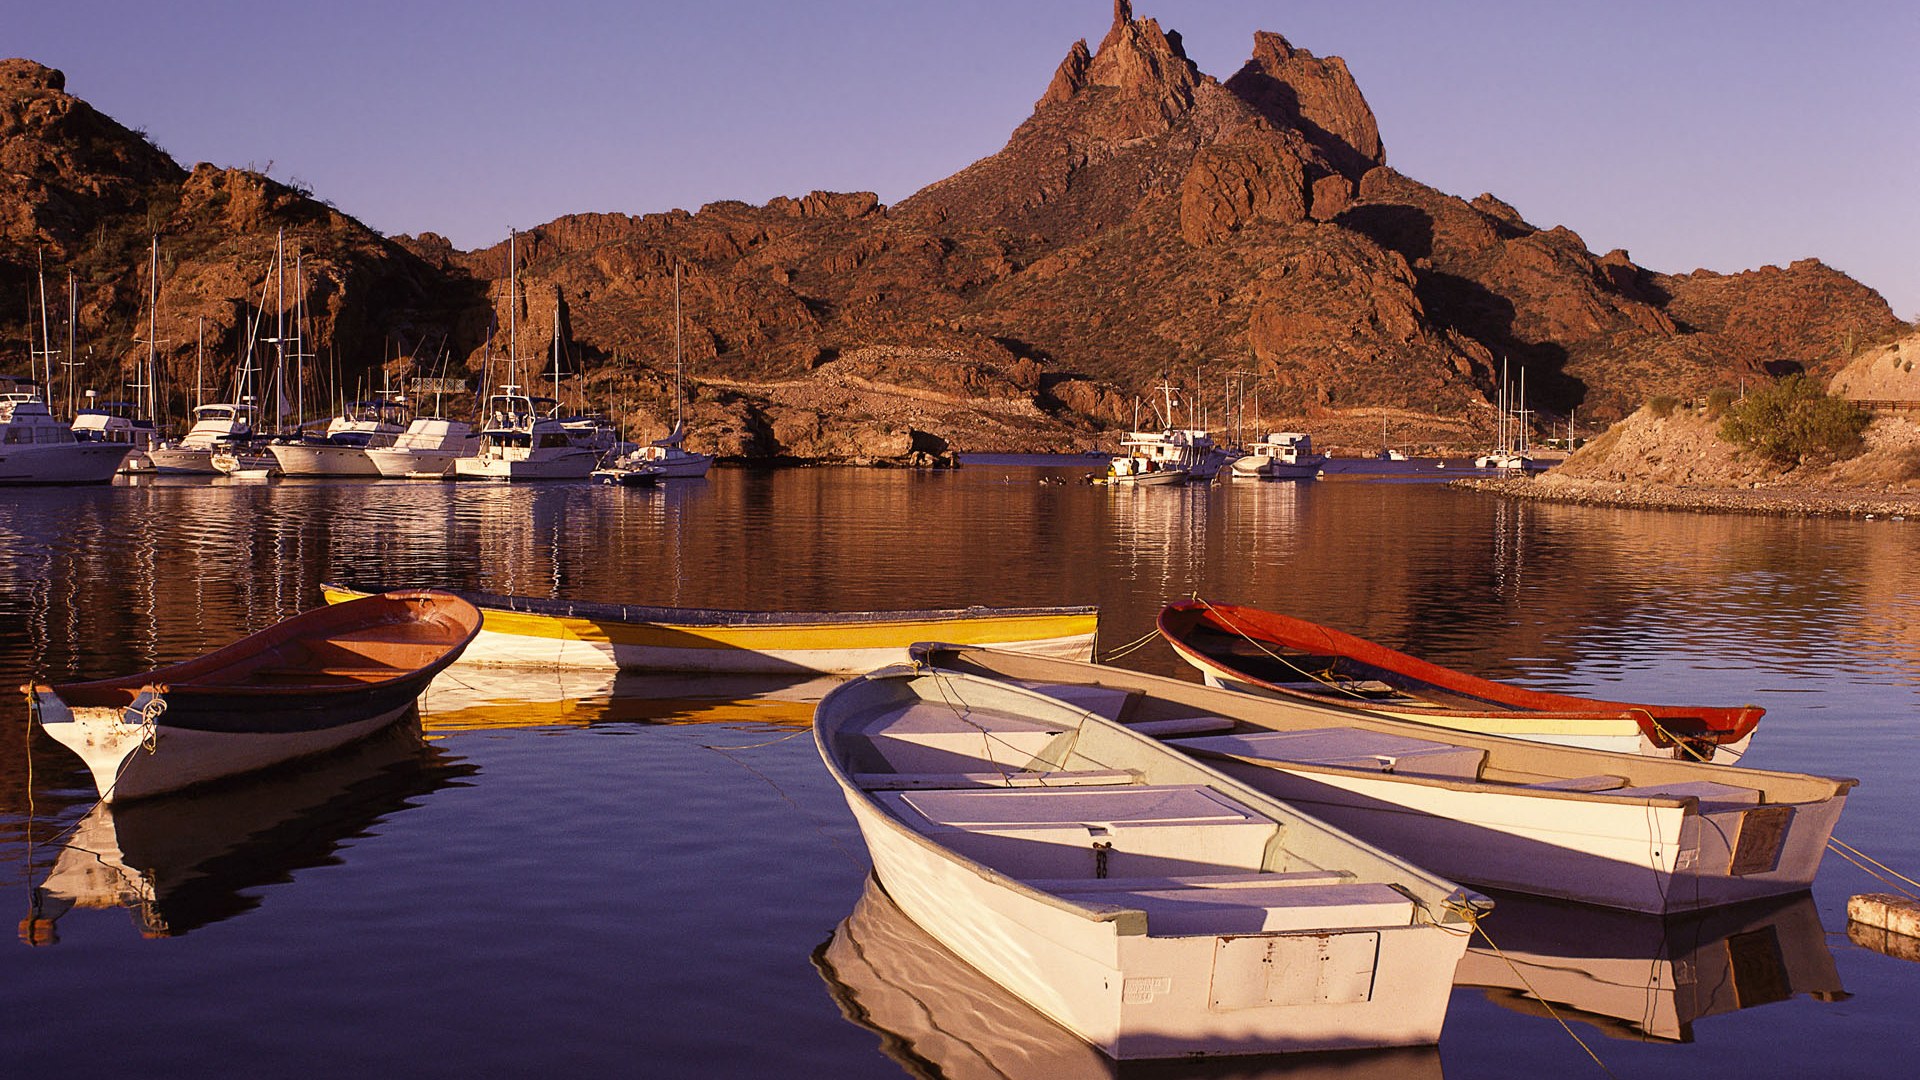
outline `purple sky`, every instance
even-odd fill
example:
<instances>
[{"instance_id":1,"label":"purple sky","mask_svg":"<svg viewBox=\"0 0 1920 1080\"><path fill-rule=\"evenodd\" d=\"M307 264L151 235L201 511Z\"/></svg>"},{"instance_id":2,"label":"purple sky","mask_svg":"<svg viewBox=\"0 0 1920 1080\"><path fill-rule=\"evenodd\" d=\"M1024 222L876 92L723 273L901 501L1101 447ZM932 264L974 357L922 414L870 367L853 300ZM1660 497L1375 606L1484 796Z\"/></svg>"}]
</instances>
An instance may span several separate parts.
<instances>
[{"instance_id":1,"label":"purple sky","mask_svg":"<svg viewBox=\"0 0 1920 1080\"><path fill-rule=\"evenodd\" d=\"M890 203L1001 148L1076 37L1096 45L1111 20L1110 0L866 0L649 2L332 0L328 3L76 1L10 6L0 48L65 70L69 91L153 139L181 162L267 167L385 233L436 231L469 249L573 211L651 212L821 190L873 190ZM1314 54L1344 56L1377 116L1390 163L1409 176L1464 198L1491 190L1540 227L1569 226L1597 253L1621 246L1652 270L1730 272L1816 256L1882 292L1901 318L1920 318L1920 10L1913 0L1628 0L1578 5L1517 0L1460 5L1408 0L1290 5L1269 0L1135 0L1136 14L1181 32L1201 70L1224 80L1247 58L1255 29L1275 30Z\"/></svg>"}]
</instances>

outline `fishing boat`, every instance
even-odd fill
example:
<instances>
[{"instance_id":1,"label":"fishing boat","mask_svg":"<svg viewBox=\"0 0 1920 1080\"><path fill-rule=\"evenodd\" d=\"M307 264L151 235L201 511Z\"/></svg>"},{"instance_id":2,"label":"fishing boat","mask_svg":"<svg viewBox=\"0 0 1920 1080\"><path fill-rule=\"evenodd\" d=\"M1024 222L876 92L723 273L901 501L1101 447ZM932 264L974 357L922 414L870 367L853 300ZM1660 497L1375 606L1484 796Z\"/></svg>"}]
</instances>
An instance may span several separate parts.
<instances>
[{"instance_id":1,"label":"fishing boat","mask_svg":"<svg viewBox=\"0 0 1920 1080\"><path fill-rule=\"evenodd\" d=\"M82 441L71 428L54 417L32 380L3 377L0 386L0 486L44 484L84 484L109 482L133 447L127 443Z\"/></svg>"},{"instance_id":2,"label":"fishing boat","mask_svg":"<svg viewBox=\"0 0 1920 1080\"><path fill-rule=\"evenodd\" d=\"M1078 1038L956 956L909 919L870 873L855 907L811 957L843 1017L875 1034L880 1049L912 1076L958 1078L1044 1077L1048 1080L1113 1080L1136 1073ZM1318 1055L1287 1054L1256 1059L1242 1056L1179 1063L1180 1080L1305 1080L1337 1076L1342 1080L1442 1080L1441 1061L1434 1046Z\"/></svg>"},{"instance_id":3,"label":"fishing boat","mask_svg":"<svg viewBox=\"0 0 1920 1080\"><path fill-rule=\"evenodd\" d=\"M156 795L334 749L379 730L406 714L434 675L457 659L480 629L480 612L459 597L432 589L389 593L308 611L204 656L147 673L88 682L25 686L32 716L49 735L78 754L89 767L103 802L119 802Z\"/></svg>"},{"instance_id":4,"label":"fishing boat","mask_svg":"<svg viewBox=\"0 0 1920 1080\"><path fill-rule=\"evenodd\" d=\"M547 599L456 590L485 614L483 629L464 655L465 664L753 674L799 672L854 674L906 659L911 643L932 639L978 644L1073 658L1091 657L1099 609L1091 606L823 612L732 611ZM328 603L342 603L368 594L338 583L321 585Z\"/></svg>"},{"instance_id":5,"label":"fishing boat","mask_svg":"<svg viewBox=\"0 0 1920 1080\"><path fill-rule=\"evenodd\" d=\"M924 666L896 665L847 682L824 697L815 713L815 743L866 841L876 878L904 913L946 948L1044 1015L1115 1060L1428 1045L1438 1040L1468 923L1489 904L1483 898L1355 839L1083 707L1011 683Z\"/></svg>"},{"instance_id":6,"label":"fishing boat","mask_svg":"<svg viewBox=\"0 0 1920 1080\"><path fill-rule=\"evenodd\" d=\"M1232 460L1231 475L1236 478L1281 479L1309 479L1315 477L1327 460L1325 455L1313 451L1310 436L1300 432L1275 432L1248 445L1248 454Z\"/></svg>"},{"instance_id":7,"label":"fishing boat","mask_svg":"<svg viewBox=\"0 0 1920 1080\"><path fill-rule=\"evenodd\" d=\"M1254 788L1446 877L1480 886L1661 915L1807 891L1855 781L1551 745L1439 728L1336 707L1257 696L1104 666L1026 656L989 649L925 646L914 650L923 666L1031 686L1165 740Z\"/></svg>"},{"instance_id":8,"label":"fishing boat","mask_svg":"<svg viewBox=\"0 0 1920 1080\"><path fill-rule=\"evenodd\" d=\"M1149 457L1130 453L1114 456L1104 476L1095 478L1095 483L1128 486L1166 486L1184 484L1192 476L1186 468L1163 464Z\"/></svg>"},{"instance_id":9,"label":"fishing boat","mask_svg":"<svg viewBox=\"0 0 1920 1080\"><path fill-rule=\"evenodd\" d=\"M1258 694L1330 703L1375 714L1450 728L1594 749L1729 764L1740 760L1765 710L1759 706L1719 707L1629 703L1537 691L1458 672L1312 622L1245 606L1190 600L1166 605L1158 619L1159 632L1181 658L1201 672L1207 684Z\"/></svg>"}]
</instances>

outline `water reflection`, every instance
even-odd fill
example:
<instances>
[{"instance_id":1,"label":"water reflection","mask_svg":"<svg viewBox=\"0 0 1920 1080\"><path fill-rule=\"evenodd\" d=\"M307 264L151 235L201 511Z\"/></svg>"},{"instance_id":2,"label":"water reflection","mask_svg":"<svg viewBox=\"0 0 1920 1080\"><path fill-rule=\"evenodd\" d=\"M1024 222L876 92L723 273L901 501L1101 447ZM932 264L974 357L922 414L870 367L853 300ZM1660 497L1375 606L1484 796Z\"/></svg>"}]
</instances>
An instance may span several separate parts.
<instances>
[{"instance_id":1,"label":"water reflection","mask_svg":"<svg viewBox=\"0 0 1920 1080\"><path fill-rule=\"evenodd\" d=\"M1057 1025L952 954L905 916L871 875L855 907L814 954L814 963L845 1018L879 1035L882 1050L911 1076L947 1080L1044 1077L1050 1080L1126 1077L1319 1080L1396 1080L1442 1076L1439 1054L1432 1047L1382 1051L1116 1063Z\"/></svg>"},{"instance_id":2,"label":"water reflection","mask_svg":"<svg viewBox=\"0 0 1920 1080\"><path fill-rule=\"evenodd\" d=\"M1828 1002L1846 997L1811 895L1805 894L1666 919L1500 893L1485 936L1478 934L1456 970L1456 985L1484 987L1490 1000L1521 1013L1544 1015L1543 1000L1563 1017L1582 1020L1614 1038L1692 1042L1694 1022L1716 1015L1804 996Z\"/></svg>"},{"instance_id":3,"label":"water reflection","mask_svg":"<svg viewBox=\"0 0 1920 1080\"><path fill-rule=\"evenodd\" d=\"M423 695L419 708L424 729L431 734L496 728L583 727L604 723L684 724L697 723L745 723L781 726L808 726L814 706L839 680L833 678L777 675L678 676L589 670L523 669L456 664L437 676Z\"/></svg>"},{"instance_id":4,"label":"water reflection","mask_svg":"<svg viewBox=\"0 0 1920 1080\"><path fill-rule=\"evenodd\" d=\"M138 931L145 937L172 937L249 912L267 899L260 887L291 882L296 871L340 861L336 854L349 840L370 835L373 826L416 804L419 798L463 781L479 771L442 750L426 747L415 725L404 723L334 754L175 795L116 806L101 803L77 822L32 895L31 910L19 929L24 942L41 945L57 943L59 919L73 909L129 908Z\"/></svg>"}]
</instances>

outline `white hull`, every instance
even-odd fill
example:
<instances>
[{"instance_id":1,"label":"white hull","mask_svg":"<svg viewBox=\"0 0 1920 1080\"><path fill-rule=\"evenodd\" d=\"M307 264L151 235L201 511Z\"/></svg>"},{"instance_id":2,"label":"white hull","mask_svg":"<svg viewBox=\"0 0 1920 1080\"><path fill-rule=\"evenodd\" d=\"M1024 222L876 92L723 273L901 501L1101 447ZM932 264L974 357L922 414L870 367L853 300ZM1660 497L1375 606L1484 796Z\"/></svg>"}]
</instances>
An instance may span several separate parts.
<instances>
[{"instance_id":1,"label":"white hull","mask_svg":"<svg viewBox=\"0 0 1920 1080\"><path fill-rule=\"evenodd\" d=\"M0 445L0 485L105 483L110 481L131 448L123 443L61 443Z\"/></svg>"},{"instance_id":2,"label":"white hull","mask_svg":"<svg viewBox=\"0 0 1920 1080\"><path fill-rule=\"evenodd\" d=\"M80 756L90 770L104 803L143 798L329 751L369 735L398 721L413 705L408 704L363 721L314 731L270 734L213 732L169 726L162 721L150 727L124 722L120 708L85 708L71 711L52 694L38 695L39 720L47 733Z\"/></svg>"},{"instance_id":3,"label":"white hull","mask_svg":"<svg viewBox=\"0 0 1920 1080\"><path fill-rule=\"evenodd\" d=\"M210 461L213 451L209 448L169 447L157 447L147 452L156 472L166 474L201 474L214 475L218 473Z\"/></svg>"},{"instance_id":4,"label":"white hull","mask_svg":"<svg viewBox=\"0 0 1920 1080\"><path fill-rule=\"evenodd\" d=\"M1206 770L1135 734L1061 703L1009 706L974 682L895 671L852 682L830 693L816 712L816 738L869 848L876 876L903 913L953 953L1042 1014L1117 1060L1427 1045L1439 1039L1455 965L1466 947L1464 930L1415 915L1417 894L1433 919L1455 918L1445 884ZM920 678L921 702L898 713L864 704L879 683ZM841 761L887 769L884 773L848 773ZM1001 685L1012 702L1039 696Z\"/></svg>"},{"instance_id":5,"label":"white hull","mask_svg":"<svg viewBox=\"0 0 1920 1080\"><path fill-rule=\"evenodd\" d=\"M387 478L445 478L453 472L455 460L464 455L457 451L427 451L390 448L366 449L366 456L380 476Z\"/></svg>"},{"instance_id":6,"label":"white hull","mask_svg":"<svg viewBox=\"0 0 1920 1080\"><path fill-rule=\"evenodd\" d=\"M298 444L273 444L270 449L282 475L288 477L372 477L380 475L364 447L309 445Z\"/></svg>"},{"instance_id":7,"label":"white hull","mask_svg":"<svg viewBox=\"0 0 1920 1080\"><path fill-rule=\"evenodd\" d=\"M598 457L594 452L581 448L569 448L555 455L535 458L501 455L497 453L458 458L454 463L454 477L463 480L526 481L586 479L597 465Z\"/></svg>"},{"instance_id":8,"label":"white hull","mask_svg":"<svg viewBox=\"0 0 1920 1080\"><path fill-rule=\"evenodd\" d=\"M1271 459L1248 455L1234 460L1231 467L1231 476L1240 479L1310 479L1317 476L1323 463L1317 462L1306 464L1287 464Z\"/></svg>"},{"instance_id":9,"label":"white hull","mask_svg":"<svg viewBox=\"0 0 1920 1080\"><path fill-rule=\"evenodd\" d=\"M1433 872L1480 885L1646 913L1677 913L1809 889L1828 840L1844 806L1845 796L1789 807L1719 804L1658 796L1628 797L1535 791L1498 792L1410 782L1387 775L1373 778L1281 767L1248 767L1229 762L1222 769L1317 817L1391 851L1414 857ZM1749 814L1775 814L1790 811L1770 869L1744 874L1730 873L1735 846ZM1725 782L1738 783L1745 774L1733 774Z\"/></svg>"}]
</instances>

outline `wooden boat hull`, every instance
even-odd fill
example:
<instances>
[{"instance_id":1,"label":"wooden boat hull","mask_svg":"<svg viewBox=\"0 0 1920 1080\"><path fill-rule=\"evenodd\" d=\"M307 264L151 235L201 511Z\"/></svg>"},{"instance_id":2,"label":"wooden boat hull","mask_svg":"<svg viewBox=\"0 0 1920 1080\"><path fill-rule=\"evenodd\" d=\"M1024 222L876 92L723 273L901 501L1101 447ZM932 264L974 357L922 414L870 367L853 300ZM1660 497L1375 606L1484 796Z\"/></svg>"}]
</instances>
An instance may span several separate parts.
<instances>
[{"instance_id":1,"label":"wooden boat hull","mask_svg":"<svg viewBox=\"0 0 1920 1080\"><path fill-rule=\"evenodd\" d=\"M1265 696L1323 704L1452 729L1597 750L1733 764L1743 757L1764 710L1756 706L1732 707L1674 706L1600 700L1536 691L1466 675L1309 622L1252 608L1194 600L1169 604L1159 616L1159 631L1178 656L1200 672L1208 685ZM1347 691L1356 679L1369 683L1372 690Z\"/></svg>"},{"instance_id":2,"label":"wooden boat hull","mask_svg":"<svg viewBox=\"0 0 1920 1080\"><path fill-rule=\"evenodd\" d=\"M414 590L364 598L352 605L315 609L207 655L146 674L92 682L25 687L34 717L45 732L83 758L105 803L143 798L329 751L376 732L408 714L433 676L455 661L479 631L479 611L448 593Z\"/></svg>"},{"instance_id":3,"label":"wooden boat hull","mask_svg":"<svg viewBox=\"0 0 1920 1080\"><path fill-rule=\"evenodd\" d=\"M851 675L905 660L912 643L928 640L981 644L1072 659L1091 658L1098 613L1094 607L1011 609L980 608L922 611L827 613L716 611L563 601L461 592L484 613L483 630L463 655L463 663L513 666L750 674L807 672ZM327 601L337 603L366 594L337 585L322 585Z\"/></svg>"},{"instance_id":4,"label":"wooden boat hull","mask_svg":"<svg viewBox=\"0 0 1920 1080\"><path fill-rule=\"evenodd\" d=\"M877 878L904 913L948 949L1035 1009L1116 1060L1429 1045L1439 1038L1454 967L1465 948L1458 909L1481 901L1207 769L1074 706L1020 688L903 667L853 680L828 694L816 712L815 740L867 843ZM960 719L952 740L936 729L923 744L884 726L895 708ZM1024 818L1028 803L1085 799L1056 818ZM1131 815L1104 801L1116 794L1148 800L1149 813ZM992 716L1023 718L1031 727L967 731ZM928 775L919 769L966 760L986 771ZM1127 779L1077 779L1088 762L1099 763ZM1326 901L1311 898L1303 877L1327 884ZM857 772L875 767L877 752L894 771ZM1082 816L1107 826L1068 825Z\"/></svg>"},{"instance_id":5,"label":"wooden boat hull","mask_svg":"<svg viewBox=\"0 0 1920 1080\"><path fill-rule=\"evenodd\" d=\"M1809 889L1853 781L1594 751L1453 731L1351 711L1230 692L1103 666L931 646L916 652L924 664L1046 687L1110 718L1144 720L1194 716L1217 722L1217 731L1169 735L1169 741L1245 784L1443 876L1482 886L1648 913L1691 911Z\"/></svg>"}]
</instances>

